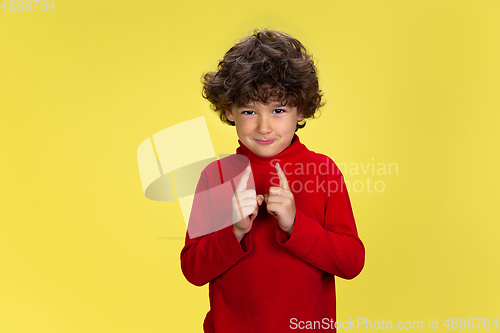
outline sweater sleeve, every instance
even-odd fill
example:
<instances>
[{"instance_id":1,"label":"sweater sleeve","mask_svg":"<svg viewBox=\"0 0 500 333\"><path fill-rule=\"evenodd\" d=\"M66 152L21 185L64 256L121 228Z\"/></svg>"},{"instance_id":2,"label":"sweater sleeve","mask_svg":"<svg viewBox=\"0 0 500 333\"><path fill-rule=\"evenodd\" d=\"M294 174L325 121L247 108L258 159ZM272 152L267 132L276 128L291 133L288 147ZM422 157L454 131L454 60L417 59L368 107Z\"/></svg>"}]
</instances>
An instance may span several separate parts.
<instances>
[{"instance_id":1,"label":"sweater sleeve","mask_svg":"<svg viewBox=\"0 0 500 333\"><path fill-rule=\"evenodd\" d=\"M305 214L297 208L295 221L291 236L279 228L276 233L278 243L286 248L299 258L324 271L346 279L352 279L360 273L364 265L365 255L364 246L358 236L349 196L342 175L331 159L327 159L335 172L326 175L328 188L325 194L325 208L324 225Z\"/></svg>"},{"instance_id":2,"label":"sweater sleeve","mask_svg":"<svg viewBox=\"0 0 500 333\"><path fill-rule=\"evenodd\" d=\"M213 195L207 195L209 189L207 176L203 172L198 183L196 193L194 197L189 221L188 230L186 234L185 245L181 252L181 268L184 275L189 282L197 286L201 286L211 281L223 273L236 263L251 250L251 234L245 235L240 242L236 239L231 221L213 221L212 218L220 218L222 214L215 214L213 209L217 203L211 205L210 202ZM198 237L189 237L200 230L206 235ZM213 226L229 225L223 228Z\"/></svg>"}]
</instances>

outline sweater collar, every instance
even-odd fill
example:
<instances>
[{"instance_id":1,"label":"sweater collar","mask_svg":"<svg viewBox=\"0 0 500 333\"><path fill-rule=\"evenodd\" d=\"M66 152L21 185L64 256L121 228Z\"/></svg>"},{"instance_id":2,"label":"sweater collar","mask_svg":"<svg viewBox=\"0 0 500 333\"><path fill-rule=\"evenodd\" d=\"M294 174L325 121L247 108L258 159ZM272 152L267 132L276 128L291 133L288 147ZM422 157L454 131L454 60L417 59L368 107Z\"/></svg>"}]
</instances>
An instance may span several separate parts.
<instances>
[{"instance_id":1,"label":"sweater collar","mask_svg":"<svg viewBox=\"0 0 500 333\"><path fill-rule=\"evenodd\" d=\"M292 162L301 159L308 150L306 146L300 142L298 135L294 134L291 144L281 152L274 156L268 157L263 157L259 156L254 153L249 149L238 139L239 146L236 150L236 153L248 157L251 162L261 165L267 165L272 166L271 161L276 160L284 160Z\"/></svg>"}]
</instances>

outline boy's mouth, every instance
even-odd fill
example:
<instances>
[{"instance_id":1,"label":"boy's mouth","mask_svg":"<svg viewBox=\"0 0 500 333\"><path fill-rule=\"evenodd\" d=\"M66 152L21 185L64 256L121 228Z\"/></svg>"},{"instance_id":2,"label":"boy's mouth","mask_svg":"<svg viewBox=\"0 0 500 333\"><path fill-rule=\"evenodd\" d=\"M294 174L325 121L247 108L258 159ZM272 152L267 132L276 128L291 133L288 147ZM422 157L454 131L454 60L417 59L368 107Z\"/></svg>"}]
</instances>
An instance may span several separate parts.
<instances>
[{"instance_id":1,"label":"boy's mouth","mask_svg":"<svg viewBox=\"0 0 500 333\"><path fill-rule=\"evenodd\" d=\"M259 140L255 139L256 142L257 140L257 143L265 145L268 145L274 142L276 140Z\"/></svg>"}]
</instances>

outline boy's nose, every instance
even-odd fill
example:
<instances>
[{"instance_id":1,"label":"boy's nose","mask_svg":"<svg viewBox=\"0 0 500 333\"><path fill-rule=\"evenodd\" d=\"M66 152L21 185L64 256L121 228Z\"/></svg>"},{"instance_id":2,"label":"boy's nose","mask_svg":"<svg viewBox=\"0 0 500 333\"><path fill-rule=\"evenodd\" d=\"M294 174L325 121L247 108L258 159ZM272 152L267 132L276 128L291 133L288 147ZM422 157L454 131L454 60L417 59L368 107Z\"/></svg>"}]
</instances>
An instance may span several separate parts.
<instances>
[{"instance_id":1,"label":"boy's nose","mask_svg":"<svg viewBox=\"0 0 500 333\"><path fill-rule=\"evenodd\" d=\"M260 117L258 123L258 129L259 133L266 134L272 131L272 128L270 120L268 117Z\"/></svg>"}]
</instances>

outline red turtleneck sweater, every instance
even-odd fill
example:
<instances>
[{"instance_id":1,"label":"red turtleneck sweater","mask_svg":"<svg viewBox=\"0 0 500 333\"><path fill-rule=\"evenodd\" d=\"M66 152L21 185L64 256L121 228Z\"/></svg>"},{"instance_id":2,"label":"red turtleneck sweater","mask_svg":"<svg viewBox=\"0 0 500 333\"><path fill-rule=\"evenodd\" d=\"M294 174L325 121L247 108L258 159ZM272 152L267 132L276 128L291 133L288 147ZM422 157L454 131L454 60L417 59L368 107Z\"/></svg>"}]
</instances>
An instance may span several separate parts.
<instances>
[{"instance_id":1,"label":"red turtleneck sweater","mask_svg":"<svg viewBox=\"0 0 500 333\"><path fill-rule=\"evenodd\" d=\"M268 193L271 186L280 186L274 165L278 161L284 171L295 200L296 218L291 236L279 228L276 218L268 213L264 202L260 207L257 218L253 222L252 228L239 243L231 225L198 238L190 238L187 234L185 245L181 253L181 268L187 280L199 286L209 283L210 310L207 314L203 327L205 332L225 333L266 332L288 332L308 327L308 332L319 332L334 331L332 324L336 317L335 286L334 276L351 279L359 274L364 264L364 247L358 236L349 198L341 173L330 158L307 149L295 134L290 146L277 155L269 158L261 157L252 152L240 142L236 153L246 156L250 160L257 195ZM221 184L209 184L217 181L217 177L209 177L206 173L219 171L215 161L202 172L198 187L211 188Z\"/></svg>"}]
</instances>

